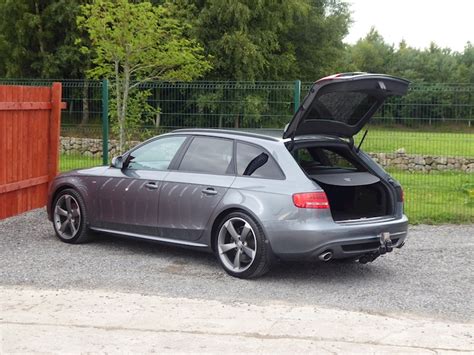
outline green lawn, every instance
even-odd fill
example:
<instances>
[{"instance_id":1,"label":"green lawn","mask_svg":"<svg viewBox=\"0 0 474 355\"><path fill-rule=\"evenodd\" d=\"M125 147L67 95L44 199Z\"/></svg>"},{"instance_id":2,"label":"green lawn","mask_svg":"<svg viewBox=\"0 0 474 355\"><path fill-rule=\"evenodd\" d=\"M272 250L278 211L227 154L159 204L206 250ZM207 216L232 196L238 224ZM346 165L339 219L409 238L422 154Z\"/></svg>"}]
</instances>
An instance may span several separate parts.
<instances>
[{"instance_id":1,"label":"green lawn","mask_svg":"<svg viewBox=\"0 0 474 355\"><path fill-rule=\"evenodd\" d=\"M474 157L474 129L466 127L466 131L461 133L426 132L406 131L394 130L375 128L370 129L363 144L362 149L367 152L394 152L400 148L404 148L407 154L421 154L432 155L455 156ZM356 138L356 143L358 143L364 132L362 131Z\"/></svg>"},{"instance_id":2,"label":"green lawn","mask_svg":"<svg viewBox=\"0 0 474 355\"><path fill-rule=\"evenodd\" d=\"M84 168L102 165L102 158L98 157L92 157L81 155L72 155L60 154L60 172L68 171L74 169Z\"/></svg>"},{"instance_id":3,"label":"green lawn","mask_svg":"<svg viewBox=\"0 0 474 355\"><path fill-rule=\"evenodd\" d=\"M414 173L403 171L391 171L391 173L401 184L404 190L405 200L405 212L410 219L410 223L431 223L435 224L442 223L474 223L474 174L470 174L457 172L443 172L426 174L418 172Z\"/></svg>"}]
</instances>

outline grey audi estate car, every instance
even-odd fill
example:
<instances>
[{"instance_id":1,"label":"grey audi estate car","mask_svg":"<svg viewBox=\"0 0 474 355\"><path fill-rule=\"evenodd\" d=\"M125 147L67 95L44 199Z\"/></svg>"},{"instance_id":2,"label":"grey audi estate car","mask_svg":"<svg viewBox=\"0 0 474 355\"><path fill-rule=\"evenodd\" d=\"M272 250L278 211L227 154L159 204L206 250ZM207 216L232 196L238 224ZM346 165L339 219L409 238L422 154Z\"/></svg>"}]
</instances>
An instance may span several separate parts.
<instances>
[{"instance_id":1,"label":"grey audi estate car","mask_svg":"<svg viewBox=\"0 0 474 355\"><path fill-rule=\"evenodd\" d=\"M381 255L403 246L406 238L408 221L403 212L403 194L401 186L365 153L354 145L353 136L359 132L388 97L406 94L409 83L405 80L385 75L360 73L346 73L323 78L315 83L280 138L236 131L208 129L182 129L150 139L113 160L111 165L68 172L57 176L50 188L47 209L58 239L68 243L86 242L95 231L150 240L214 252L225 271L230 275L242 278L258 277L268 271L274 260L311 260L352 259L366 264Z\"/></svg>"}]
</instances>

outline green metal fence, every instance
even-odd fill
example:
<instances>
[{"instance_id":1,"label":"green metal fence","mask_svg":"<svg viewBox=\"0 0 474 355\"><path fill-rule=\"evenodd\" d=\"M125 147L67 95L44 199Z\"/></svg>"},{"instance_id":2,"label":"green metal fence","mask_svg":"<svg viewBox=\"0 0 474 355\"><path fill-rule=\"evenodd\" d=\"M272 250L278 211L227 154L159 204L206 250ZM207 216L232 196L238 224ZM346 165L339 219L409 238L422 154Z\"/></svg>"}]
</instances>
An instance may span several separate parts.
<instances>
[{"instance_id":1,"label":"green metal fence","mask_svg":"<svg viewBox=\"0 0 474 355\"><path fill-rule=\"evenodd\" d=\"M474 85L412 83L406 97L389 99L371 122L362 148L369 152L403 184L405 190L407 214L414 222L474 222ZM140 90L149 92L147 104L158 110L153 113L140 112L142 124L131 132L130 138L133 142L182 127L226 128L250 130L279 136L312 83L295 81L280 82L154 82L141 85ZM63 99L67 104L67 109L63 111L61 132L62 140L61 169L66 170L108 163L111 156L118 155L112 129L109 139L101 139L109 136L108 122L113 120L106 81L78 80L60 80L63 84ZM0 84L48 85L55 80L0 80ZM356 143L360 143L361 133L356 139Z\"/></svg>"}]
</instances>

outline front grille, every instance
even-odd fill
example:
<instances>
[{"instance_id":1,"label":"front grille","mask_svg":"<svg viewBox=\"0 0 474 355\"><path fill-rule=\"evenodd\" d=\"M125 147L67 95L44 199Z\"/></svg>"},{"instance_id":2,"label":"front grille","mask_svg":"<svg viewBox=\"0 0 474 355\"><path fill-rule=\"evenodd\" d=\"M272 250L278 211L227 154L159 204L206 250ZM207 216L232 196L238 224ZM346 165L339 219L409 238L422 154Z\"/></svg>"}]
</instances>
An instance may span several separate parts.
<instances>
[{"instance_id":1,"label":"front grille","mask_svg":"<svg viewBox=\"0 0 474 355\"><path fill-rule=\"evenodd\" d=\"M378 241L374 242L367 242L363 243L349 244L343 245L341 246L343 251L361 251L378 249L379 246L380 248L380 243L381 242ZM398 242L398 238L393 238L392 240L392 244L394 245Z\"/></svg>"}]
</instances>

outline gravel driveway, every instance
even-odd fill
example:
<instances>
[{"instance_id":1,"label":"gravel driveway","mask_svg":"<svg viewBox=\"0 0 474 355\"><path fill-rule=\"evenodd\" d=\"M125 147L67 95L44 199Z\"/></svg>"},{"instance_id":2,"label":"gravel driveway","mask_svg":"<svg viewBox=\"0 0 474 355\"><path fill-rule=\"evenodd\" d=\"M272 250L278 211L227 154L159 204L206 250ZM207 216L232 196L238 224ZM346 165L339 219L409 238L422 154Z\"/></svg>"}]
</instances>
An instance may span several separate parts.
<instances>
[{"instance_id":1,"label":"gravel driveway","mask_svg":"<svg viewBox=\"0 0 474 355\"><path fill-rule=\"evenodd\" d=\"M406 313L459 321L469 321L474 319L474 304L472 300L474 277L473 257L474 253L474 225L417 226L411 227L406 246L370 264L330 262L326 264L314 263L282 263L273 268L271 272L262 278L249 281L232 278L226 275L212 255L163 245L102 235L93 243L82 245L71 245L60 242L54 235L52 227L47 220L45 211L40 209L0 222L0 285L30 286L39 288L98 289L175 297L217 300L227 303L242 302L264 306L268 301L297 305L317 305L343 309L376 313Z\"/></svg>"}]
</instances>

